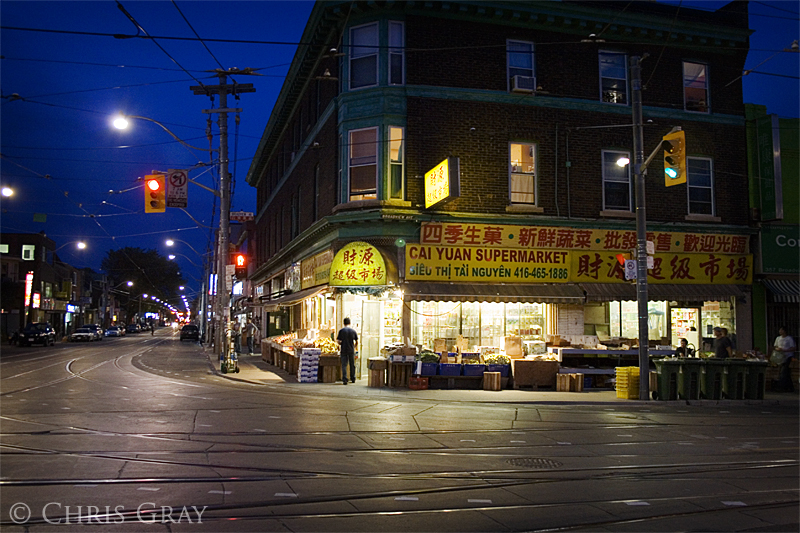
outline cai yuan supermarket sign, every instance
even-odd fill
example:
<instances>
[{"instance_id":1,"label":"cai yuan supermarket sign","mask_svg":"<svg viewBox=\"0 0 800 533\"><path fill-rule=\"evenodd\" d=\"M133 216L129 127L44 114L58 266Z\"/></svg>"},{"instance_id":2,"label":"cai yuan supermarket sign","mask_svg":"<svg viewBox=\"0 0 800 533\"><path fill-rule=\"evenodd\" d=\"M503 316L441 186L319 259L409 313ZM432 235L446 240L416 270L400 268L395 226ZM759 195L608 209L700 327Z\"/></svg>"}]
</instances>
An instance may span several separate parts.
<instances>
[{"instance_id":1,"label":"cai yuan supermarket sign","mask_svg":"<svg viewBox=\"0 0 800 533\"><path fill-rule=\"evenodd\" d=\"M517 249L486 246L437 246L421 244L406 244L406 279L417 281L439 281L483 283L608 283L625 282L624 269L613 252L540 249ZM654 268L648 271L648 283L708 284L751 284L753 267L752 254L698 253L694 254L672 253L655 253Z\"/></svg>"}]
</instances>

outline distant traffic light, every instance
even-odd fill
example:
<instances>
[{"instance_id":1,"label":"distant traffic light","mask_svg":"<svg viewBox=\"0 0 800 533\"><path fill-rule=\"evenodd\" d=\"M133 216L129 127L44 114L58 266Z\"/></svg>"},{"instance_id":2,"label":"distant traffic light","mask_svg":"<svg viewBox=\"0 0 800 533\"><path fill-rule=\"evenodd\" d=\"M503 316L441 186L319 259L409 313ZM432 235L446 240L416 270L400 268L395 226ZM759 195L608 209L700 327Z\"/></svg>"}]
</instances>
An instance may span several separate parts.
<instances>
[{"instance_id":1,"label":"distant traffic light","mask_svg":"<svg viewBox=\"0 0 800 533\"><path fill-rule=\"evenodd\" d=\"M686 158L685 131L676 131L665 135L662 139L662 144L664 151L664 169L665 187L686 183L687 179L686 170Z\"/></svg>"},{"instance_id":2,"label":"distant traffic light","mask_svg":"<svg viewBox=\"0 0 800 533\"><path fill-rule=\"evenodd\" d=\"M145 196L144 201L145 213L161 213L165 212L166 204L165 198L166 194L165 179L163 175L147 175L145 178Z\"/></svg>"},{"instance_id":3,"label":"distant traffic light","mask_svg":"<svg viewBox=\"0 0 800 533\"><path fill-rule=\"evenodd\" d=\"M239 279L245 278L247 273L247 256L244 254L238 253L234 255L235 277Z\"/></svg>"}]
</instances>

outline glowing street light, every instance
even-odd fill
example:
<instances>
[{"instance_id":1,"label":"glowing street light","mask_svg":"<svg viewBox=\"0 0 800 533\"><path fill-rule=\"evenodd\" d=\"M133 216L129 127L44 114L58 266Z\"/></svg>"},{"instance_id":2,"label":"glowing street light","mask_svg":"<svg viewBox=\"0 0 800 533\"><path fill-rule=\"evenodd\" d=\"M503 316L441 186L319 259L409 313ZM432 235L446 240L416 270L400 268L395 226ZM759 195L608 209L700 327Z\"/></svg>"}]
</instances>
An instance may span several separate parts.
<instances>
[{"instance_id":1,"label":"glowing street light","mask_svg":"<svg viewBox=\"0 0 800 533\"><path fill-rule=\"evenodd\" d=\"M3 197L9 197L13 196L14 192L14 190L9 187L5 186L3 187L2 188L1 193Z\"/></svg>"}]
</instances>

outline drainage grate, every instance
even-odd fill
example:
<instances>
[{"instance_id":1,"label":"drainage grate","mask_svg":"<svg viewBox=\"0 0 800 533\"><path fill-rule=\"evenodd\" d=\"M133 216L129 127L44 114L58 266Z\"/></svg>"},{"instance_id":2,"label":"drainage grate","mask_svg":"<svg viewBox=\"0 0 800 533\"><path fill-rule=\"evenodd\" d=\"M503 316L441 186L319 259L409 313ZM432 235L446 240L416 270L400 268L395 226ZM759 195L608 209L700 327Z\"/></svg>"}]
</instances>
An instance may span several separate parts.
<instances>
[{"instance_id":1,"label":"drainage grate","mask_svg":"<svg viewBox=\"0 0 800 533\"><path fill-rule=\"evenodd\" d=\"M536 458L528 458L514 458L507 460L507 463L517 467L520 467L536 469L554 469L563 466L563 464L555 460Z\"/></svg>"}]
</instances>

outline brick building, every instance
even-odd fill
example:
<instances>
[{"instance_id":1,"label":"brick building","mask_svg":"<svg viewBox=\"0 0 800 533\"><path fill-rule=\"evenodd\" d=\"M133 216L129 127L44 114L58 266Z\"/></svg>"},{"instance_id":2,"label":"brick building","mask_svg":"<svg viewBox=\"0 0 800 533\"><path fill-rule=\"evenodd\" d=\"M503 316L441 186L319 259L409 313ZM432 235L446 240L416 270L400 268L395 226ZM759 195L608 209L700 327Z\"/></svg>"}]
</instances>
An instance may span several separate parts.
<instances>
[{"instance_id":1,"label":"brick building","mask_svg":"<svg viewBox=\"0 0 800 533\"><path fill-rule=\"evenodd\" d=\"M712 13L646 2L347 2L317 2L246 178L258 193L254 240L256 264L250 277L268 332L336 328L347 315L362 333L362 362L385 344L406 339L433 349L433 339L445 339L449 350L461 335L472 346L502 346L505 336L521 336L527 351L557 335L575 345L636 344L635 286L626 281L616 255L629 253L635 244L635 204L631 167L616 164L622 156L633 160L630 59L641 56L645 158L675 126L685 131L688 184L665 187L661 154L650 165L646 185L647 230L656 248L650 280L650 337L657 344L673 344L682 336L701 349L716 325L727 327L743 351L752 344L748 298L752 281L751 229L747 194L745 117L740 76L748 50L747 2L733 2Z\"/></svg>"}]
</instances>

